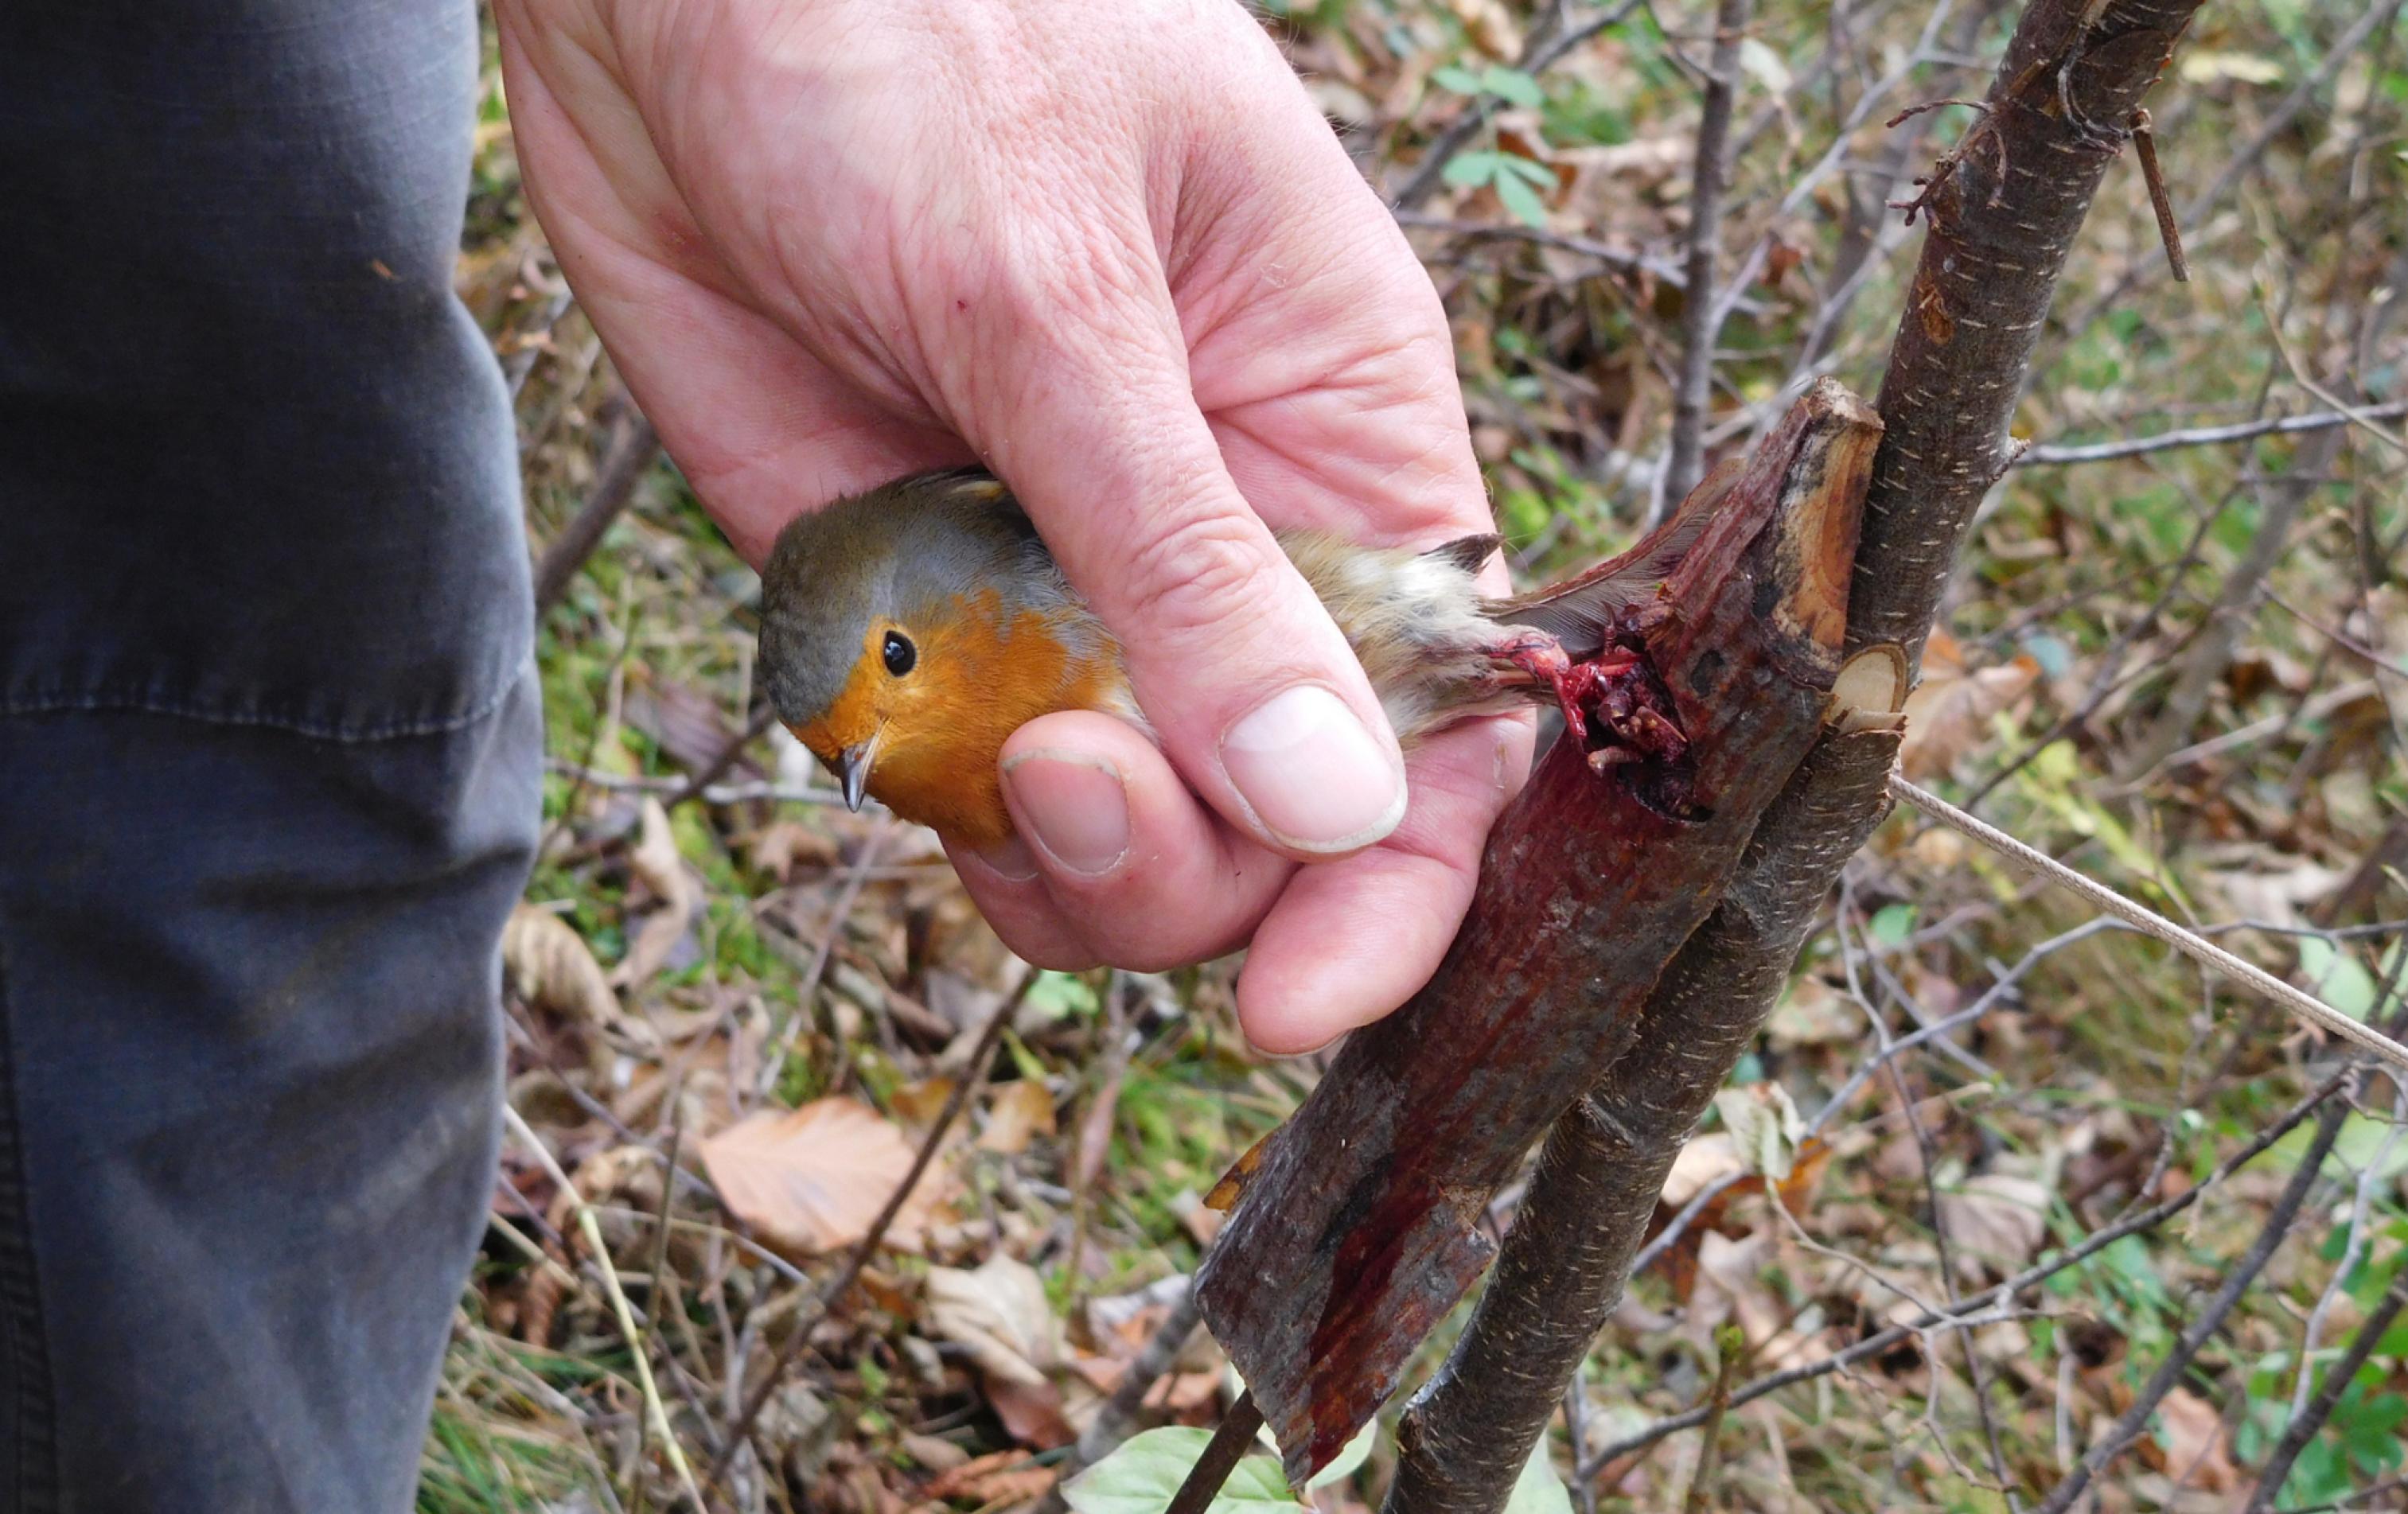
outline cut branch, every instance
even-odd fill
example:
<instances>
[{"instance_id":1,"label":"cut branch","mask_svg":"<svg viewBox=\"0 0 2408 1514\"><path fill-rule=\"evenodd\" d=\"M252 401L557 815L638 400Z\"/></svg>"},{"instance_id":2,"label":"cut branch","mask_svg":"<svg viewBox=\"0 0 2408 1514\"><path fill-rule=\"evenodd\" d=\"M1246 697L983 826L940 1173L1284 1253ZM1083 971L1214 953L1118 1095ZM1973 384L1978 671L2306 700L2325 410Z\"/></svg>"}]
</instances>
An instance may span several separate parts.
<instances>
[{"instance_id":1,"label":"cut branch","mask_svg":"<svg viewBox=\"0 0 2408 1514\"><path fill-rule=\"evenodd\" d=\"M1399 1012L1351 1040L1296 1117L1268 1141L1242 1183L1243 1198L1197 1278L1203 1312L1276 1430L1291 1481L1299 1485L1336 1454L1389 1395L1412 1351L1490 1259L1483 1218L1491 1193L1518 1169L1532 1140L1593 1083L1639 1032L1641 1006L1670 957L1713 906L1762 812L1821 731L1837 663L1857 503L1878 428L1862 403L1828 380L1813 388L1732 484L1709 483L1722 504L1667 584L1643 647L1689 744L1690 768L1677 784L1636 763L1595 772L1577 742L1558 742L1492 836L1471 914L1432 982Z\"/></svg>"}]
</instances>

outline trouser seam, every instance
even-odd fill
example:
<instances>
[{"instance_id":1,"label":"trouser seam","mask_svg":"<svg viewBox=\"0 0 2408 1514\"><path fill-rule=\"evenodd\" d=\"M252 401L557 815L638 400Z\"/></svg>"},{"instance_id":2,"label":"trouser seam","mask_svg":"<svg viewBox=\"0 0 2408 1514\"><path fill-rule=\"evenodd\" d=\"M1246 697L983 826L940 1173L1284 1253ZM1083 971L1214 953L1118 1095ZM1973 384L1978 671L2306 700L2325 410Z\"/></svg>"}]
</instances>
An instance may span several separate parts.
<instances>
[{"instance_id":1,"label":"trouser seam","mask_svg":"<svg viewBox=\"0 0 2408 1514\"><path fill-rule=\"evenodd\" d=\"M58 1494L54 1409L36 1268L30 1239L27 1182L17 1109L17 1073L10 1008L7 951L5 933L0 933L0 1311L6 1314L7 1345L13 1358L16 1393L7 1407L15 1443L15 1507L36 1514L56 1509Z\"/></svg>"}]
</instances>

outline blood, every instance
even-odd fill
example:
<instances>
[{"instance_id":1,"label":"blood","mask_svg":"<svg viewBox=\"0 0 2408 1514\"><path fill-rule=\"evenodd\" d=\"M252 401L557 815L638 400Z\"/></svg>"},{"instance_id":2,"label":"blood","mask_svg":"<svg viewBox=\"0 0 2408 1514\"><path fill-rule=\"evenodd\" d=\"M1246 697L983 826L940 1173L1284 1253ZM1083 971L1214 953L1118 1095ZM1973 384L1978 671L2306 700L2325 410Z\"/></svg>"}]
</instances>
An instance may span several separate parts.
<instances>
[{"instance_id":1,"label":"blood","mask_svg":"<svg viewBox=\"0 0 2408 1514\"><path fill-rule=\"evenodd\" d=\"M1644 634L1661 616L1654 607L1616 616L1596 658L1575 662L1555 638L1542 632L1520 629L1498 652L1498 659L1552 689L1572 737L1583 745L1592 770L1600 773L1630 763L1679 764L1690 745L1673 712L1670 696L1644 656Z\"/></svg>"}]
</instances>

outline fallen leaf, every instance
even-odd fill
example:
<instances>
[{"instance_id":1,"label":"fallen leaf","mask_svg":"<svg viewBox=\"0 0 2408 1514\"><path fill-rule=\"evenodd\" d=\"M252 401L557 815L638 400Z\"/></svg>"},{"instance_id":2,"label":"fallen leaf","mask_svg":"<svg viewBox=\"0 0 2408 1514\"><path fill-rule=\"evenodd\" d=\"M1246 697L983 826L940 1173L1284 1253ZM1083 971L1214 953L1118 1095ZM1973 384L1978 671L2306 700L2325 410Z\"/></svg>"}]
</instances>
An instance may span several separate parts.
<instances>
[{"instance_id":1,"label":"fallen leaf","mask_svg":"<svg viewBox=\"0 0 2408 1514\"><path fill-rule=\"evenodd\" d=\"M1991 720L2025 695L2040 677L2040 664L2030 654L2021 654L2007 664L1969 671L1954 641L1936 634L1927 650L1922 682L1906 699L1907 726L1899 756L1902 768L1911 778L1943 775L1988 736Z\"/></svg>"},{"instance_id":2,"label":"fallen leaf","mask_svg":"<svg viewBox=\"0 0 2408 1514\"><path fill-rule=\"evenodd\" d=\"M971 1461L970 1453L953 1442L931 1435L906 1433L899 1439L899 1448L916 1463L932 1473L942 1474L962 1467Z\"/></svg>"},{"instance_id":3,"label":"fallen leaf","mask_svg":"<svg viewBox=\"0 0 2408 1514\"><path fill-rule=\"evenodd\" d=\"M1682 1148L1665 1179L1658 1202L1669 1208L1679 1209L1710 1184L1746 1172L1728 1131L1697 1136Z\"/></svg>"},{"instance_id":4,"label":"fallen leaf","mask_svg":"<svg viewBox=\"0 0 2408 1514\"><path fill-rule=\"evenodd\" d=\"M784 884L798 865L826 867L838 862L840 853L836 838L823 831L793 821L777 821L754 833L746 845L746 857L752 868Z\"/></svg>"},{"instance_id":5,"label":"fallen leaf","mask_svg":"<svg viewBox=\"0 0 2408 1514\"><path fill-rule=\"evenodd\" d=\"M1804 1136L1804 1122L1784 1085L1766 1082L1724 1089L1714 1096L1714 1106L1731 1137L1732 1147L1748 1171L1762 1174L1777 1183L1787 1177L1795 1159L1797 1144Z\"/></svg>"},{"instance_id":6,"label":"fallen leaf","mask_svg":"<svg viewBox=\"0 0 2408 1514\"><path fill-rule=\"evenodd\" d=\"M656 797L647 795L643 801L638 843L630 855L631 869L651 890L660 906L646 916L610 980L620 987L643 983L662 968L684 936L702 902L701 890L684 865L665 807Z\"/></svg>"},{"instance_id":7,"label":"fallen leaf","mask_svg":"<svg viewBox=\"0 0 2408 1514\"><path fill-rule=\"evenodd\" d=\"M899 1118L913 1125L924 1127L934 1122L951 1098L957 1081L950 1076L939 1075L902 1085L888 1098L888 1105Z\"/></svg>"},{"instance_id":8,"label":"fallen leaf","mask_svg":"<svg viewBox=\"0 0 2408 1514\"><path fill-rule=\"evenodd\" d=\"M1947 1231L1958 1272L1966 1277L1978 1277L1985 1268L2004 1275L2035 1256L2047 1236L2048 1189L2029 1177L1995 1171L1971 1176L1956 1191L1941 1193L1938 1202L1939 1215Z\"/></svg>"},{"instance_id":9,"label":"fallen leaf","mask_svg":"<svg viewBox=\"0 0 2408 1514\"><path fill-rule=\"evenodd\" d=\"M928 1498L939 1500L967 1500L984 1506L1007 1505L1039 1497L1052 1488L1057 1474L1054 1468L1035 1464L1025 1450L1009 1450L980 1456L934 1478L920 1491Z\"/></svg>"},{"instance_id":10,"label":"fallen leaf","mask_svg":"<svg viewBox=\"0 0 2408 1514\"><path fill-rule=\"evenodd\" d=\"M856 1100L834 1096L789 1111L761 1111L700 1144L705 1167L729 1210L768 1238L796 1250L817 1253L858 1243L907 1174L916 1153L897 1126ZM887 1243L908 1248L918 1245L936 1212L944 1181L933 1163L889 1228Z\"/></svg>"},{"instance_id":11,"label":"fallen leaf","mask_svg":"<svg viewBox=\"0 0 2408 1514\"><path fill-rule=\"evenodd\" d=\"M1055 1135L1056 1125L1054 1096L1041 1081L1025 1078L996 1086L991 1100L987 1121L976 1143L980 1149L1006 1155L1017 1155L1026 1150L1037 1136Z\"/></svg>"},{"instance_id":12,"label":"fallen leaf","mask_svg":"<svg viewBox=\"0 0 2408 1514\"><path fill-rule=\"evenodd\" d=\"M2178 65L2181 78L2186 83L2205 84L2227 79L2252 84L2272 84L2283 79L2284 67L2278 61L2258 54L2234 50L2186 50Z\"/></svg>"},{"instance_id":13,"label":"fallen leaf","mask_svg":"<svg viewBox=\"0 0 2408 1514\"><path fill-rule=\"evenodd\" d=\"M523 902L514 907L505 927L502 943L503 961L518 996L529 1004L554 1011L597 1028L619 1021L624 1010L593 953L572 927L555 914Z\"/></svg>"},{"instance_id":14,"label":"fallen leaf","mask_svg":"<svg viewBox=\"0 0 2408 1514\"><path fill-rule=\"evenodd\" d=\"M1040 1277L1025 1264L999 1252L976 1269L929 1268L923 1333L961 1348L980 1372L989 1403L1015 1441L1042 1450L1068 1444L1077 1435L1065 1412L1062 1395L1046 1370L1062 1364L1068 1354L1059 1321L1054 1317Z\"/></svg>"},{"instance_id":15,"label":"fallen leaf","mask_svg":"<svg viewBox=\"0 0 2408 1514\"><path fill-rule=\"evenodd\" d=\"M1778 1335L1789 1314L1772 1292L1768 1277L1774 1251L1774 1236L1764 1231L1738 1240L1710 1231L1699 1238L1698 1280L1689 1299L1683 1328L1704 1351L1711 1344L1714 1328L1733 1319L1741 1325L1750 1345L1761 1348Z\"/></svg>"},{"instance_id":16,"label":"fallen leaf","mask_svg":"<svg viewBox=\"0 0 2408 1514\"><path fill-rule=\"evenodd\" d=\"M1060 1329L1038 1273L1025 1264L999 1252L975 1269L930 1267L926 1286L925 1333L961 1347L980 1369L993 1378L1027 1384L1042 1384L1047 1380L1043 1369L1060 1364L1065 1356Z\"/></svg>"},{"instance_id":17,"label":"fallen leaf","mask_svg":"<svg viewBox=\"0 0 2408 1514\"><path fill-rule=\"evenodd\" d=\"M1050 1380L1029 1385L989 1376L982 1378L987 1401L1007 1433L1019 1444L1037 1450L1048 1450L1071 1444L1079 1434L1069 1420L1060 1390Z\"/></svg>"},{"instance_id":18,"label":"fallen leaf","mask_svg":"<svg viewBox=\"0 0 2408 1514\"><path fill-rule=\"evenodd\" d=\"M2151 1442L2163 1458L2157 1468L2172 1476L2176 1486L2214 1492L2231 1492L2240 1481L2240 1473L2232 1462L2220 1414L2213 1405L2184 1388L2175 1387L2160 1404L2152 1426Z\"/></svg>"}]
</instances>

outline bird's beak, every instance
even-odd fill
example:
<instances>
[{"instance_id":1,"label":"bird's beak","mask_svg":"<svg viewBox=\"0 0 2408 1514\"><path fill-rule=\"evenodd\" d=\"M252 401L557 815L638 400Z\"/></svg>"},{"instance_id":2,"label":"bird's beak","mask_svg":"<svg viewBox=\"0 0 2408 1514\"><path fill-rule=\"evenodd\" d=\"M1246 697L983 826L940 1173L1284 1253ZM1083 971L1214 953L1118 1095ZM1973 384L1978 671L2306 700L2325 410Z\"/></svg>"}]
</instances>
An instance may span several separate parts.
<instances>
[{"instance_id":1,"label":"bird's beak","mask_svg":"<svg viewBox=\"0 0 2408 1514\"><path fill-rule=\"evenodd\" d=\"M866 798L867 783L878 742L875 736L869 739L842 749L837 760L836 766L843 796L849 809L858 812Z\"/></svg>"}]
</instances>

